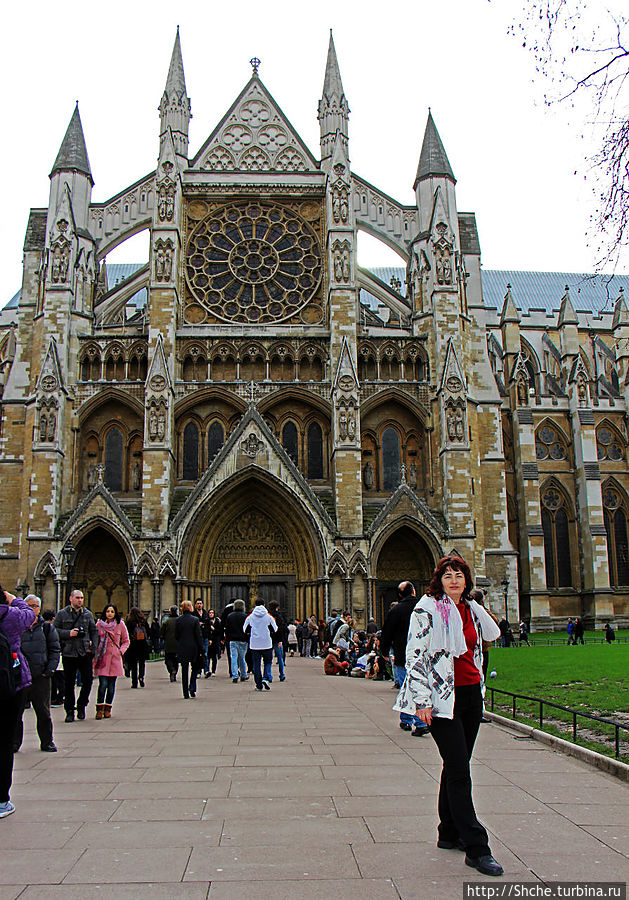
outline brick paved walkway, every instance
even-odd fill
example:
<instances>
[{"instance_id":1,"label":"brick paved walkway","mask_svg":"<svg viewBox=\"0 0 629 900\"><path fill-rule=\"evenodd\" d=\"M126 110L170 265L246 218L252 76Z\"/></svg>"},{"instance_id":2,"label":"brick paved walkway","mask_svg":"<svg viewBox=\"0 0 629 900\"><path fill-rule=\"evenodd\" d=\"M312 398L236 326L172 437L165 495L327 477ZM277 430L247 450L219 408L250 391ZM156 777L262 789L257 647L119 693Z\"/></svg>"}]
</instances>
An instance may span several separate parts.
<instances>
[{"instance_id":1,"label":"brick paved walkway","mask_svg":"<svg viewBox=\"0 0 629 900\"><path fill-rule=\"evenodd\" d=\"M321 662L292 659L285 684L274 681L271 692L256 694L251 683L232 685L222 659L217 677L201 682L196 700L183 701L179 684L170 684L162 663L149 664L146 689L134 691L120 678L113 719L96 723L92 703L87 721L65 725L61 708L54 710L57 755L39 753L31 712L27 712L25 745L17 758L12 798L18 812L0 823L0 900L135 898L198 900L310 900L333 897L387 900L461 897L463 882L483 879L464 866L462 853L436 849L436 795L440 764L431 738L416 739L398 728L390 683L323 677ZM629 880L629 786L604 773L494 725L483 725L476 748L473 779L477 811L491 833L492 849L510 880Z\"/></svg>"}]
</instances>

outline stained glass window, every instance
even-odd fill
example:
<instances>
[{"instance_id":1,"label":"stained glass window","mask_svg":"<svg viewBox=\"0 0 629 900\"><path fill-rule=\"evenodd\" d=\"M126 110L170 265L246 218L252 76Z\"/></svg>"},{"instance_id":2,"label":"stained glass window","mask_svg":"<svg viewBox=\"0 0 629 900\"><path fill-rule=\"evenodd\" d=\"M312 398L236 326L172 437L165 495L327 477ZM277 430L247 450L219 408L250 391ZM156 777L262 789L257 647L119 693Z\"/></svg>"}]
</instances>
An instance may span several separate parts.
<instances>
[{"instance_id":1,"label":"stained glass window","mask_svg":"<svg viewBox=\"0 0 629 900\"><path fill-rule=\"evenodd\" d=\"M183 457L182 476L184 480L197 480L199 473L199 431L197 425L193 422L188 422L184 429L183 438Z\"/></svg>"},{"instance_id":2,"label":"stained glass window","mask_svg":"<svg viewBox=\"0 0 629 900\"><path fill-rule=\"evenodd\" d=\"M123 436L121 432L118 428L112 428L107 434L105 442L105 471L104 480L106 485L110 491L119 492L123 490Z\"/></svg>"},{"instance_id":3,"label":"stained glass window","mask_svg":"<svg viewBox=\"0 0 629 900\"><path fill-rule=\"evenodd\" d=\"M324 477L323 472L323 436L321 426L317 423L313 423L309 426L307 436L308 458L308 479L321 479Z\"/></svg>"},{"instance_id":4,"label":"stained glass window","mask_svg":"<svg viewBox=\"0 0 629 900\"><path fill-rule=\"evenodd\" d=\"M393 491L398 487L401 478L400 453L400 440L398 432L393 428L388 428L383 432L382 439L382 457L383 479L383 487L385 491Z\"/></svg>"},{"instance_id":5,"label":"stained glass window","mask_svg":"<svg viewBox=\"0 0 629 900\"><path fill-rule=\"evenodd\" d=\"M282 432L282 444L287 453L296 464L298 463L298 434L296 426L293 422L287 422L284 426Z\"/></svg>"},{"instance_id":6,"label":"stained glass window","mask_svg":"<svg viewBox=\"0 0 629 900\"><path fill-rule=\"evenodd\" d=\"M572 579L570 545L570 527L563 497L559 491L554 488L549 488L542 496L542 525L544 536L544 548L546 568L546 581L548 589L572 586Z\"/></svg>"}]
</instances>

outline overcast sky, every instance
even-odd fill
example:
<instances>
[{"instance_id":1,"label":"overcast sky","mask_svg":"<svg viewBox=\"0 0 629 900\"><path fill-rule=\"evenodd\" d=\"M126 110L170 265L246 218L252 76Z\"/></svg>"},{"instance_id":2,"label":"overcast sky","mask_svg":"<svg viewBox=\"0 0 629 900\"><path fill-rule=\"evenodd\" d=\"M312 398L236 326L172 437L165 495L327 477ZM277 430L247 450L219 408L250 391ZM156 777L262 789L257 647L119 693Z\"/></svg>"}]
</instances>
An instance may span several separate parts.
<instances>
[{"instance_id":1,"label":"overcast sky","mask_svg":"<svg viewBox=\"0 0 629 900\"><path fill-rule=\"evenodd\" d=\"M585 236L592 207L588 185L584 181L580 113L542 106L543 85L534 82L534 60L506 30L524 0L433 0L295 3L282 0L174 3L113 0L97 8L72 0L60 4L12 3L3 12L5 38L0 64L4 93L4 138L0 145L4 190L0 237L2 304L20 287L22 249L29 208L48 205L49 173L78 98L94 181L93 201L103 201L155 168L160 120L157 109L163 91L177 25L180 31L188 95L191 99L190 157L196 152L251 75L250 57L261 58L260 77L316 157L320 156L317 105L322 89L329 30L333 31L345 91L350 107L350 154L354 171L403 203L413 203L412 189L429 105L456 176L458 209L476 212L484 268L584 272L594 265ZM366 241L358 247L361 264L387 264L392 254ZM146 251L141 243L119 248L117 261L144 261Z\"/></svg>"}]
</instances>

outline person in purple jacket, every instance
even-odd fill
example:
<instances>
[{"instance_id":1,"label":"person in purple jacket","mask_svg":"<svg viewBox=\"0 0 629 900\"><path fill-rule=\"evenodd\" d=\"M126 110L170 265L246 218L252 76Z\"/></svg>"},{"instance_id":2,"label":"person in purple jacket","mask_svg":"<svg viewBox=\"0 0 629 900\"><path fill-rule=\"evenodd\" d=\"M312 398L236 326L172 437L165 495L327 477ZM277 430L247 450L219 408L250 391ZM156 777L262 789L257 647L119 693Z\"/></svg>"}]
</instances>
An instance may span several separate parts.
<instances>
[{"instance_id":1,"label":"person in purple jacket","mask_svg":"<svg viewBox=\"0 0 629 900\"><path fill-rule=\"evenodd\" d=\"M27 605L24 600L4 591L0 585L0 629L9 641L11 651L19 662L20 676L18 692L31 685L30 671L26 660L21 651L20 645L23 632L32 625L36 618L34 610ZM10 800L14 755L13 738L20 709L20 701L19 696L9 694L0 697L0 819L15 812L15 806Z\"/></svg>"}]
</instances>

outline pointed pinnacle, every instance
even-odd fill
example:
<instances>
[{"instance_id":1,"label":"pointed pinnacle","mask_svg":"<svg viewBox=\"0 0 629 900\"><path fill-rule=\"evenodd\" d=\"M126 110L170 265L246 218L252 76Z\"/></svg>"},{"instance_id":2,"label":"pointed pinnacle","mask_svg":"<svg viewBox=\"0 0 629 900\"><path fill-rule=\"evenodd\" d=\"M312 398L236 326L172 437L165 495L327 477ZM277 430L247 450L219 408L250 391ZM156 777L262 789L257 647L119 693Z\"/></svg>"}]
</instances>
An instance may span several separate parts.
<instances>
[{"instance_id":1,"label":"pointed pinnacle","mask_svg":"<svg viewBox=\"0 0 629 900\"><path fill-rule=\"evenodd\" d=\"M88 175L93 185L93 180L90 167L80 115L77 101L75 108L51 172L51 176L57 171L77 171Z\"/></svg>"},{"instance_id":2,"label":"pointed pinnacle","mask_svg":"<svg viewBox=\"0 0 629 900\"><path fill-rule=\"evenodd\" d=\"M432 176L441 176L449 178L456 184L456 181L441 139L435 125L431 112L429 111L415 182L415 186L420 179Z\"/></svg>"},{"instance_id":3,"label":"pointed pinnacle","mask_svg":"<svg viewBox=\"0 0 629 900\"><path fill-rule=\"evenodd\" d=\"M332 32L330 28L330 37L324 82L323 91L323 97L329 97L335 92L340 100L344 93Z\"/></svg>"},{"instance_id":4,"label":"pointed pinnacle","mask_svg":"<svg viewBox=\"0 0 629 900\"><path fill-rule=\"evenodd\" d=\"M170 96L176 95L180 97L186 93L186 88L180 41L179 26L177 26L177 31L172 53L168 75L165 88L165 92Z\"/></svg>"}]
</instances>

